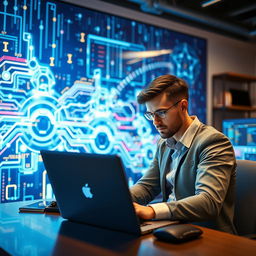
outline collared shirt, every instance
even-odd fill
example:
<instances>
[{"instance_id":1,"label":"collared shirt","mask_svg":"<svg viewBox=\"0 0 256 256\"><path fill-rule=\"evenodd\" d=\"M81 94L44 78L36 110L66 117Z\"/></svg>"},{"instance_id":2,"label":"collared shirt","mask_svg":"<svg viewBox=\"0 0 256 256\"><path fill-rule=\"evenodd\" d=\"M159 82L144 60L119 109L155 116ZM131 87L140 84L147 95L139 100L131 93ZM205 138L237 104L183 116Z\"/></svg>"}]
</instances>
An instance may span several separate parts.
<instances>
[{"instance_id":1,"label":"collared shirt","mask_svg":"<svg viewBox=\"0 0 256 256\"><path fill-rule=\"evenodd\" d=\"M168 172L166 176L167 182L167 186L171 192L169 196L168 201L174 201L176 200L175 195L175 184L174 182L177 169L180 162L181 158L185 152L189 149L191 145L197 130L200 124L200 122L196 116L192 116L190 117L194 120L193 121L184 133L179 141L176 141L173 137L166 139L166 142L167 146L174 150L171 156L172 159L170 167L170 171ZM155 219L168 219L171 217L171 213L169 207L165 204L167 203L158 203L154 204L150 204L150 205L154 210L156 215Z\"/></svg>"}]
</instances>

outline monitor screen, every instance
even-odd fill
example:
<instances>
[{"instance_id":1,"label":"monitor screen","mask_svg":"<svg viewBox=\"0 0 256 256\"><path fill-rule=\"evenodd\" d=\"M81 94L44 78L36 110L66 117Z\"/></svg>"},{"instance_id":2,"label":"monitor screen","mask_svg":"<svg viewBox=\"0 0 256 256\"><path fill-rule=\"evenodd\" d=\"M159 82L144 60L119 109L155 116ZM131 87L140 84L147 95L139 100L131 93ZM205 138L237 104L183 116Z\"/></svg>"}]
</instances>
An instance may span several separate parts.
<instances>
[{"instance_id":1,"label":"monitor screen","mask_svg":"<svg viewBox=\"0 0 256 256\"><path fill-rule=\"evenodd\" d=\"M223 132L230 140L234 148L236 157L238 159L251 160L256 161L256 118L247 118L245 119L231 119L223 120Z\"/></svg>"},{"instance_id":2,"label":"monitor screen","mask_svg":"<svg viewBox=\"0 0 256 256\"><path fill-rule=\"evenodd\" d=\"M117 154L121 156L125 167L129 186L137 181L147 169L154 156L158 135L152 124L143 117L145 106L137 104L135 95L153 79L162 74L174 74L188 81L190 98L189 107L190 114L197 115L204 123L206 119L206 39L130 19L120 17L59 1L37 0L26 1L22 0L3 0L0 6L0 25L1 29L0 40L1 53L0 60L0 150L1 202L6 202L52 198L53 194L40 154L40 149L107 154Z\"/></svg>"}]
</instances>

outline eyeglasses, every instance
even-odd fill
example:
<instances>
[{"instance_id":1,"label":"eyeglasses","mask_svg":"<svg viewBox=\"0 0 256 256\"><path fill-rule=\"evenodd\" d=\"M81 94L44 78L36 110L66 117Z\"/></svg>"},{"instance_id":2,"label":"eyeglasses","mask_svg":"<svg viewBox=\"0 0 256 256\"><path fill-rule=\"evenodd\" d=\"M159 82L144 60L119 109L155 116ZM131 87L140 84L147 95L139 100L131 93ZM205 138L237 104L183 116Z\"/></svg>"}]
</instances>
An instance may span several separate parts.
<instances>
[{"instance_id":1,"label":"eyeglasses","mask_svg":"<svg viewBox=\"0 0 256 256\"><path fill-rule=\"evenodd\" d=\"M144 115L147 119L151 121L154 120L155 116L156 116L162 119L166 118L166 115L168 111L179 103L182 99L178 101L170 107L166 109L160 110L156 110L156 111L152 113L153 112L145 112Z\"/></svg>"}]
</instances>

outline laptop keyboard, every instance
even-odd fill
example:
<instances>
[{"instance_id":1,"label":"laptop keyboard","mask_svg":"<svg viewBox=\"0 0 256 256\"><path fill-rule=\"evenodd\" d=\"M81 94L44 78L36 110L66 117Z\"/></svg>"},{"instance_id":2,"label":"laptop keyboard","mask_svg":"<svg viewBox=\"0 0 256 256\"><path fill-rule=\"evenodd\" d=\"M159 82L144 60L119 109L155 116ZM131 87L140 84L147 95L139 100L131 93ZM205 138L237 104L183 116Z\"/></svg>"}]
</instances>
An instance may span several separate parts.
<instances>
[{"instance_id":1,"label":"laptop keyboard","mask_svg":"<svg viewBox=\"0 0 256 256\"><path fill-rule=\"evenodd\" d=\"M147 226L147 225L151 225L152 224L142 219L139 219L140 225L140 227Z\"/></svg>"},{"instance_id":2,"label":"laptop keyboard","mask_svg":"<svg viewBox=\"0 0 256 256\"><path fill-rule=\"evenodd\" d=\"M147 226L148 225L152 225L146 222L143 223L140 223L140 227Z\"/></svg>"}]
</instances>

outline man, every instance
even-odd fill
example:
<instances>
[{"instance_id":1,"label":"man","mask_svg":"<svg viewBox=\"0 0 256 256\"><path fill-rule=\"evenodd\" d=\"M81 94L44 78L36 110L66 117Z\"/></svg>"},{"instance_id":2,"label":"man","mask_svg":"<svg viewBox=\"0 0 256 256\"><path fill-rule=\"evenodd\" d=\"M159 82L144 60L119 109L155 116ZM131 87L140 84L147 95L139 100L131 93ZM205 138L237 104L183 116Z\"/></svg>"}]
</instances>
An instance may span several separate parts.
<instances>
[{"instance_id":1,"label":"man","mask_svg":"<svg viewBox=\"0 0 256 256\"><path fill-rule=\"evenodd\" d=\"M149 169L139 181L135 185L131 187L131 193L134 203L136 214L143 219L165 219L198 222L205 226L231 233L236 233L233 223L234 207L234 189L235 183L236 165L233 148L227 137L212 127L202 124L196 116L189 116L188 111L188 86L183 80L171 75L163 75L152 81L151 84L140 93L137 98L139 104L145 104L147 109L145 117L153 122L161 137L158 143L157 150L153 161ZM161 192L163 197L163 202L148 205Z\"/></svg>"}]
</instances>

